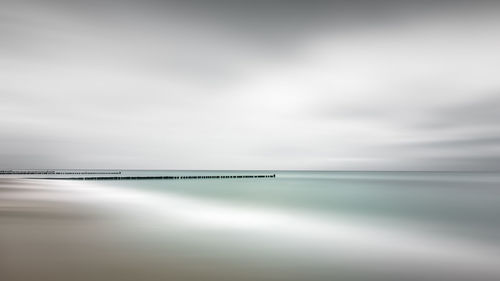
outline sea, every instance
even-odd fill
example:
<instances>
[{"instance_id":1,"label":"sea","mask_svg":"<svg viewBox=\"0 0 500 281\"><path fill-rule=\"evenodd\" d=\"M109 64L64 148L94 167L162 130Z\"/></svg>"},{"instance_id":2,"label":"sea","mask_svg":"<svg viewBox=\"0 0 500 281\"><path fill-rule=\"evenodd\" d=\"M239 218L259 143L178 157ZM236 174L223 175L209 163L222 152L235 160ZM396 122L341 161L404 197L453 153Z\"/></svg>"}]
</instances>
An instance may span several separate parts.
<instances>
[{"instance_id":1,"label":"sea","mask_svg":"<svg viewBox=\"0 0 500 281\"><path fill-rule=\"evenodd\" d=\"M109 180L68 180L63 177L87 177L91 175L68 174L46 175L60 179L37 179L40 175L2 175L4 186L11 186L0 206L0 239L5 238L2 246L12 255L0 254L0 269L6 270L9 280L28 280L42 277L46 280L133 280L379 280L500 280L500 172L386 172L344 171L204 171L122 170L119 175L94 175L99 176L209 176L276 175L270 178L220 178ZM84 211L68 218L66 214L75 214L75 209ZM13 235L30 230L25 236Z\"/></svg>"}]
</instances>

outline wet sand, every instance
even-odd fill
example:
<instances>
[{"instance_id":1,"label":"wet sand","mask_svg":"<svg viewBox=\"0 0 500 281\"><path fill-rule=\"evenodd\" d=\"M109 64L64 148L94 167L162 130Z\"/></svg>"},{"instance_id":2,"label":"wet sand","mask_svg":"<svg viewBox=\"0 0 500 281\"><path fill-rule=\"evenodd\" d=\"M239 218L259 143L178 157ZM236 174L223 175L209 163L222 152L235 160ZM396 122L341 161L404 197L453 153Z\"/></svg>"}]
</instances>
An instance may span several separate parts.
<instances>
[{"instance_id":1,"label":"wet sand","mask_svg":"<svg viewBox=\"0 0 500 281\"><path fill-rule=\"evenodd\" d=\"M65 190L65 183L61 183L27 180L0 180L0 280L10 281L51 280L209 280L233 279L246 280L240 269L222 268L217 264L205 259L201 261L195 256L169 255L161 245L153 248L122 228L116 215L108 210L109 206L95 200L85 200L88 195L85 190L75 191L73 186L68 186Z\"/></svg>"},{"instance_id":2,"label":"wet sand","mask_svg":"<svg viewBox=\"0 0 500 281\"><path fill-rule=\"evenodd\" d=\"M0 281L28 281L91 280L95 281L162 280L311 280L325 280L323 275L312 275L310 270L304 271L286 260L277 260L269 263L269 253L274 251L266 244L262 247L257 237L229 234L224 242L224 234L219 238L219 232L201 231L196 227L185 229L170 218L164 220L157 217L150 219L136 213L142 205L136 206L127 199L114 199L110 197L121 195L114 193L107 193L97 189L91 184L67 181L11 179L0 179Z\"/></svg>"}]
</instances>

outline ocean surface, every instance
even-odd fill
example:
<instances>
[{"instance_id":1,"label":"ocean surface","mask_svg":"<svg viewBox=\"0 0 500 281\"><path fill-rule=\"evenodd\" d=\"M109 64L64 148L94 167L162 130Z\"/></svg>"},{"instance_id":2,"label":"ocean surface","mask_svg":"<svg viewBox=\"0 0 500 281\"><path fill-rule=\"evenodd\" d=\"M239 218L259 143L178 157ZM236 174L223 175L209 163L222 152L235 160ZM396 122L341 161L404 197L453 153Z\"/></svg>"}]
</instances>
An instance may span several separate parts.
<instances>
[{"instance_id":1,"label":"ocean surface","mask_svg":"<svg viewBox=\"0 0 500 281\"><path fill-rule=\"evenodd\" d=\"M37 176L2 176L0 187L0 271L0 280L90 280L385 280L500 280L500 173L470 172L358 172L284 171L134 171L122 171L122 176L173 175L237 175L276 174L276 178L88 181L21 179Z\"/></svg>"}]
</instances>

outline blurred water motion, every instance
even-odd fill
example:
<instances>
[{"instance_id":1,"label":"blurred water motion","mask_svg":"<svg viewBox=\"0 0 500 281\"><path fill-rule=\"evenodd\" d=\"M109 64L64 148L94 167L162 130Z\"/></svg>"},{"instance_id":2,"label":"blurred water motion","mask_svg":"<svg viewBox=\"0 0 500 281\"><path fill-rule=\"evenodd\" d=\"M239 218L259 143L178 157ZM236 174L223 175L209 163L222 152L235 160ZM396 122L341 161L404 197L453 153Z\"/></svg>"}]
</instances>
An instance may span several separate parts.
<instances>
[{"instance_id":1,"label":"blurred water motion","mask_svg":"<svg viewBox=\"0 0 500 281\"><path fill-rule=\"evenodd\" d=\"M143 180L139 181L88 182L23 179L1 179L0 187L0 280L500 280L500 223L497 217L500 212L500 174L493 173L279 172L276 179ZM177 174L217 174L222 172L164 171L125 171L128 175Z\"/></svg>"}]
</instances>

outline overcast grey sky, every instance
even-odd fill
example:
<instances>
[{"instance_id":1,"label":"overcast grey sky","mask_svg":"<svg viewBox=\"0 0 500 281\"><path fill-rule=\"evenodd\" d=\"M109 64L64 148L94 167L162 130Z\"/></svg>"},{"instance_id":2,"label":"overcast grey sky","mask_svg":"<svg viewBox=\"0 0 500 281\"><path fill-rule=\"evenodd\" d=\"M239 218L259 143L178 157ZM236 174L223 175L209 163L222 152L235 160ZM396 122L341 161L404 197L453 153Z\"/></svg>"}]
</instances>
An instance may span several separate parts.
<instances>
[{"instance_id":1,"label":"overcast grey sky","mask_svg":"<svg viewBox=\"0 0 500 281\"><path fill-rule=\"evenodd\" d=\"M495 1L303 1L98 1L0 0L0 168L128 168L151 169L287 169L358 170L500 170L500 4Z\"/></svg>"}]
</instances>

